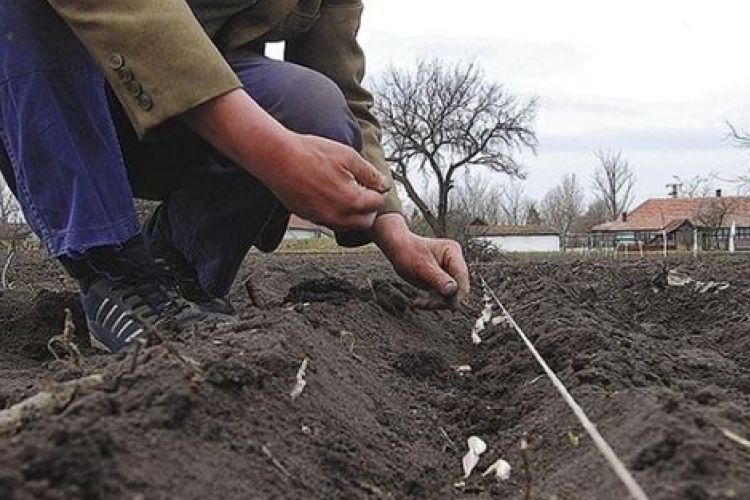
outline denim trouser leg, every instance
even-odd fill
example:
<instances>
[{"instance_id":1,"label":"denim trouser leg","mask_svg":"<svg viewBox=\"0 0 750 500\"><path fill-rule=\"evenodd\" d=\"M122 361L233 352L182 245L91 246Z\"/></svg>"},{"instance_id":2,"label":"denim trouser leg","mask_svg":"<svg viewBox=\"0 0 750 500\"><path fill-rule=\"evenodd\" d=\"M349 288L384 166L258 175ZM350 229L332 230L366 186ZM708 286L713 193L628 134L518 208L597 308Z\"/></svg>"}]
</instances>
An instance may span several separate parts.
<instances>
[{"instance_id":1,"label":"denim trouser leg","mask_svg":"<svg viewBox=\"0 0 750 500\"><path fill-rule=\"evenodd\" d=\"M203 288L218 296L226 295L248 250L254 245L264 250L274 249L283 235L289 214L272 193L255 179L191 134L167 143L155 145L138 144L121 133L126 160L136 194L144 193L159 198L158 193L148 193L148 187L161 186L170 192L167 207L173 243L196 269ZM362 147L359 128L340 91L330 80L315 72L297 65L268 59L250 50L231 53L228 60L244 84L246 90L262 107L283 124L296 132L321 136L350 145L356 149ZM166 172L174 172L167 181L155 179L153 173L158 170L162 178ZM183 175L178 189L172 191L167 184Z\"/></svg>"},{"instance_id":2,"label":"denim trouser leg","mask_svg":"<svg viewBox=\"0 0 750 500\"><path fill-rule=\"evenodd\" d=\"M107 108L102 74L80 43L44 0L0 0L0 133L5 173L13 173L16 194L28 223L41 238L52 255L74 254L95 246L120 244L138 232L138 228L131 193L112 121Z\"/></svg>"}]
</instances>

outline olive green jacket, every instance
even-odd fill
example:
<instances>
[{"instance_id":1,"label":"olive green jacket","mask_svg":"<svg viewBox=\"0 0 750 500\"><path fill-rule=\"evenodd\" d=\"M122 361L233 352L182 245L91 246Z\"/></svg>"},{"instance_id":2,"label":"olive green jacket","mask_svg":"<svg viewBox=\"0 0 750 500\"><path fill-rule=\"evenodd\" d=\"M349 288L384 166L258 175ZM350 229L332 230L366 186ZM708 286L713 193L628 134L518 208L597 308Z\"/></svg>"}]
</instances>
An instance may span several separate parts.
<instances>
[{"instance_id":1,"label":"olive green jacket","mask_svg":"<svg viewBox=\"0 0 750 500\"><path fill-rule=\"evenodd\" d=\"M222 55L226 51L252 42L286 40L286 59L318 71L332 79L344 93L351 110L359 122L363 138L363 156L385 174L390 176L381 144L381 131L378 123L371 113L372 95L360 85L364 74L364 55L356 39L363 8L361 0L203 0L193 14L186 0L47 0L72 29L104 70L107 78L125 109L136 131L143 137L153 134L172 119L200 104L242 86ZM400 204L394 187L380 213L399 211Z\"/></svg>"}]
</instances>

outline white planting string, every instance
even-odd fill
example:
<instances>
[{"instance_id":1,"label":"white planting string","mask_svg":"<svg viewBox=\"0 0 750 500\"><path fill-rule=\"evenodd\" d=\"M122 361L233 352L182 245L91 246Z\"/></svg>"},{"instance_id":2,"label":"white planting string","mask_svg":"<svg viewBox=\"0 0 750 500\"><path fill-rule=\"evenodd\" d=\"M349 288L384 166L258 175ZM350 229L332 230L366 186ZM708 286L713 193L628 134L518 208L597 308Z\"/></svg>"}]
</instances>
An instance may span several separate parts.
<instances>
[{"instance_id":1,"label":"white planting string","mask_svg":"<svg viewBox=\"0 0 750 500\"><path fill-rule=\"evenodd\" d=\"M514 328L567 404L571 409L583 427L591 437L595 445L605 458L616 474L628 490L631 496L637 500L648 500L647 495L636 481L628 470L583 411L564 385L550 368L531 342L500 301L484 279L480 277L486 291L500 308L508 323Z\"/></svg>"}]
</instances>

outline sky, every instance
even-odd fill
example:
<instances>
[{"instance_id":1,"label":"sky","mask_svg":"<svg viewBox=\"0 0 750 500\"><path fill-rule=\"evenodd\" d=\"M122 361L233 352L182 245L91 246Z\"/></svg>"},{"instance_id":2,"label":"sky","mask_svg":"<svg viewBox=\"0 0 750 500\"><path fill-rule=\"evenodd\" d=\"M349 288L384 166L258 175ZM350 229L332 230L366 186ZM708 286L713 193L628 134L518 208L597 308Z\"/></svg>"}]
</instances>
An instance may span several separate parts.
<instances>
[{"instance_id":1,"label":"sky","mask_svg":"<svg viewBox=\"0 0 750 500\"><path fill-rule=\"evenodd\" d=\"M375 78L390 66L408 68L419 58L439 58L451 61L476 61L484 70L487 79L505 85L510 92L520 96L537 96L540 102L536 125L539 147L536 155L523 155L528 175L525 185L526 194L538 200L567 173L576 173L585 189L598 163L593 153L600 149L621 150L636 173L636 203L647 198L667 196L667 186L677 175L683 179L714 173L728 180L750 172L750 152L732 147L727 138L726 120L750 132L750 26L750 2L737 0L598 0L464 0L460 2L438 2L434 0L365 0L365 12L359 38L367 54L368 78ZM718 182L728 195L736 190L736 183Z\"/></svg>"}]
</instances>

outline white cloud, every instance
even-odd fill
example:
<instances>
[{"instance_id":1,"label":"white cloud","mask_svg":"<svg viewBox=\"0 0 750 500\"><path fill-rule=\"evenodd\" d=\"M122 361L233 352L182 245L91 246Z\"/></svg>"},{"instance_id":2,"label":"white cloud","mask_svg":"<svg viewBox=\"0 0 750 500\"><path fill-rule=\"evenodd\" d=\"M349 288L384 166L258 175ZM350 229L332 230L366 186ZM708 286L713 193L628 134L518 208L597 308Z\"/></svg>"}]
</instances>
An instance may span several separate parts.
<instances>
[{"instance_id":1,"label":"white cloud","mask_svg":"<svg viewBox=\"0 0 750 500\"><path fill-rule=\"evenodd\" d=\"M371 74L381 71L390 63L405 67L419 57L477 60L491 79L507 85L511 91L526 96L538 94L541 104L537 125L541 145L538 156L526 158L530 169L527 192L539 197L566 172L577 172L586 186L596 163L591 151L600 147L622 149L639 173L638 197L664 195L664 185L674 175L689 176L717 171L725 176L742 174L750 167L748 153L732 147L725 139L727 120L750 130L750 64L744 63L750 42L750 3L745 0L627 0L529 0L510 2L499 0L467 0L451 4L430 0L368 0L360 38L367 51Z\"/></svg>"}]
</instances>

